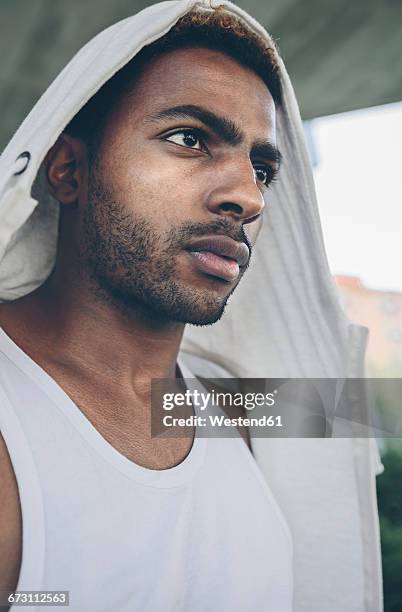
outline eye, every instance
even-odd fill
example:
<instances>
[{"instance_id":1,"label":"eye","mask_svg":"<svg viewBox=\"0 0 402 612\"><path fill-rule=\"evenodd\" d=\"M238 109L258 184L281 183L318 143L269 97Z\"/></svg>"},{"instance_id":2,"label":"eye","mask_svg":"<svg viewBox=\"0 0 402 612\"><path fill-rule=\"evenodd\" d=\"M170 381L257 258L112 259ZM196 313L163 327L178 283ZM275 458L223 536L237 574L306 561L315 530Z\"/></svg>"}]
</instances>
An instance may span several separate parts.
<instances>
[{"instance_id":1,"label":"eye","mask_svg":"<svg viewBox=\"0 0 402 612\"><path fill-rule=\"evenodd\" d=\"M200 133L196 130L192 129L182 129L166 137L166 141L172 142L180 146L197 150L207 151Z\"/></svg>"},{"instance_id":2,"label":"eye","mask_svg":"<svg viewBox=\"0 0 402 612\"><path fill-rule=\"evenodd\" d=\"M262 183L266 186L268 186L276 180L278 172L274 167L269 165L259 164L260 165L255 164L254 167L255 176L257 181Z\"/></svg>"}]
</instances>

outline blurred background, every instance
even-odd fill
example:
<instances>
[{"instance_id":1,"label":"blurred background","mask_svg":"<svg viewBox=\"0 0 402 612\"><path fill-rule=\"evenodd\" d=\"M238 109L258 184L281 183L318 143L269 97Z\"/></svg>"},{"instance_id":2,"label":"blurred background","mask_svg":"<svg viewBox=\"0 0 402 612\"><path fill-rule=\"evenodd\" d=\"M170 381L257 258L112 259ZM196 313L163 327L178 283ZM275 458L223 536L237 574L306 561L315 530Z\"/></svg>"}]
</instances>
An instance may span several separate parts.
<instances>
[{"instance_id":1,"label":"blurred background","mask_svg":"<svg viewBox=\"0 0 402 612\"><path fill-rule=\"evenodd\" d=\"M402 378L402 0L238 0L238 4L263 23L276 40L292 80L299 103L314 172L322 225L329 263L344 309L352 320L369 328L367 376ZM7 142L39 96L72 56L88 39L107 26L144 8L149 2L140 0L0 0L0 151ZM402 612L402 440L379 440L385 471L377 478L383 554L385 612ZM379 404L387 401L379 397Z\"/></svg>"}]
</instances>

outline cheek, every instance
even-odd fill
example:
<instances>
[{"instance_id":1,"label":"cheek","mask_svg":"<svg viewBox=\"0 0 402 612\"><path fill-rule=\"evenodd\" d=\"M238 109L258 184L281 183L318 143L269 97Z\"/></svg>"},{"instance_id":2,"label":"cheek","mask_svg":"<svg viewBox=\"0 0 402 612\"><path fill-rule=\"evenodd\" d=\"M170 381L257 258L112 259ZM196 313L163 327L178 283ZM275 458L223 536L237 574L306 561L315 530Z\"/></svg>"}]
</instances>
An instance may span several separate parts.
<instances>
[{"instance_id":1,"label":"cheek","mask_svg":"<svg viewBox=\"0 0 402 612\"><path fill-rule=\"evenodd\" d=\"M139 154L133 155L123 161L113 174L113 191L123 206L133 212L143 215L149 216L153 224L157 225L171 223L188 218L193 213L195 202L199 197L195 185L194 176L190 168L184 166L184 164L173 160L168 160L152 153L143 151Z\"/></svg>"}]
</instances>

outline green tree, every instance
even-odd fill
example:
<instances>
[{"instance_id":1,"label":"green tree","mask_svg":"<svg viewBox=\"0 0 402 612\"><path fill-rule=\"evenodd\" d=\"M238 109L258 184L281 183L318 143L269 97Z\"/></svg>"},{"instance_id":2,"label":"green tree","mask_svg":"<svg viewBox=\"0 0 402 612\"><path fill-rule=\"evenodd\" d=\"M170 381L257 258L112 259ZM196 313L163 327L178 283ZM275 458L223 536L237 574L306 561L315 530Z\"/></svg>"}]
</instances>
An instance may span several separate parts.
<instances>
[{"instance_id":1,"label":"green tree","mask_svg":"<svg viewBox=\"0 0 402 612\"><path fill-rule=\"evenodd\" d=\"M384 595L384 606L385 612L402 612L402 453L394 448L386 451L382 458L385 470L377 479L377 489L380 520L382 557L383 561Z\"/></svg>"}]
</instances>

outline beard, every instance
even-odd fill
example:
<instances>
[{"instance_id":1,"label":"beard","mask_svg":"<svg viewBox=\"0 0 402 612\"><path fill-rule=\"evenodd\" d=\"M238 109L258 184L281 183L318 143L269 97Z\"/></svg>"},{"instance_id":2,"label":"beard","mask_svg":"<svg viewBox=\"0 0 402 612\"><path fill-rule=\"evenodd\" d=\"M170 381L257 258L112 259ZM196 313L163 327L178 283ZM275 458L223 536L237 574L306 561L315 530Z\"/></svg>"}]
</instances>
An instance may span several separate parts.
<instances>
[{"instance_id":1,"label":"beard","mask_svg":"<svg viewBox=\"0 0 402 612\"><path fill-rule=\"evenodd\" d=\"M223 217L206 224L188 222L171 228L165 234L158 233L149 218L128 211L116 199L102 181L95 162L90 171L88 189L88 203L82 213L79 248L81 268L91 280L97 297L112 303L126 313L141 310L149 320L161 322L174 322L197 325L211 325L222 317L228 300L237 284L224 297L217 292L193 285L180 278L180 269L177 260L184 247L194 238L217 234L225 234L236 240L243 240L251 250L251 246L242 228L234 227L234 222Z\"/></svg>"}]
</instances>

